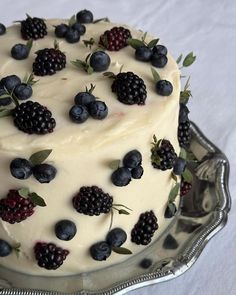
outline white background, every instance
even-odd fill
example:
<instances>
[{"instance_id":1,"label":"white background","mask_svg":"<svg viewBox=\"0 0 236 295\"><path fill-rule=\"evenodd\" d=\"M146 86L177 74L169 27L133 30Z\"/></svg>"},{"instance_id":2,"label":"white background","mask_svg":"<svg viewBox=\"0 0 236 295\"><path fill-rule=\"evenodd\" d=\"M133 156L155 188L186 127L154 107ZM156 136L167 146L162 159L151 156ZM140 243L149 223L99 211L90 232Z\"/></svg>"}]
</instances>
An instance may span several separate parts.
<instances>
[{"instance_id":1,"label":"white background","mask_svg":"<svg viewBox=\"0 0 236 295\"><path fill-rule=\"evenodd\" d=\"M168 0L124 0L116 1L106 0L102 1L96 0L58 0L54 1L46 0L39 0L35 1L25 0L16 1L10 0L0 0L0 21L6 25L10 25L12 21L23 19L26 12L33 16L40 16L45 18L68 17L80 10L86 8L92 10L96 18L108 16L114 22L127 23L161 38L162 43L166 45L172 54L176 57L181 53L186 54L192 50L197 56L197 61L192 67L185 70L185 74L191 74L191 86L193 97L190 103L191 118L214 143L225 152L231 162L231 174L230 185L232 200L236 194L236 50L236 0ZM198 260L192 268L180 277L171 281L144 288L129 293L135 295L157 294L162 295L236 295L236 206L233 202L228 224L207 246Z\"/></svg>"}]
</instances>

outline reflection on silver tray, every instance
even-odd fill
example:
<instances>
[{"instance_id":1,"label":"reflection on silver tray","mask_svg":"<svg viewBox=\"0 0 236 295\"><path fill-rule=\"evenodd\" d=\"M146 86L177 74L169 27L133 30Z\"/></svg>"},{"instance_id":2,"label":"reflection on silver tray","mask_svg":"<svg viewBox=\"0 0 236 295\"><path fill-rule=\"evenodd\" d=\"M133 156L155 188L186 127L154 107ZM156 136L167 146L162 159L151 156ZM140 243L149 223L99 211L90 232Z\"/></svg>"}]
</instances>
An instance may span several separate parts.
<instances>
[{"instance_id":1,"label":"reflection on silver tray","mask_svg":"<svg viewBox=\"0 0 236 295\"><path fill-rule=\"evenodd\" d=\"M9 270L0 267L0 295L50 295L63 293L104 295L117 294L122 294L140 287L168 280L176 277L183 273L192 266L204 248L208 240L216 234L226 223L231 201L228 189L229 165L228 161L224 154L208 140L193 123L191 123L192 137L191 150L198 160L198 163L193 164L191 168L194 175L194 184L191 192L188 196L181 198L181 205L177 215L173 219L170 225L161 237L143 251L120 264L95 272L81 274L77 276L48 278L30 276L13 272ZM153 263L148 269L144 269L139 266L141 261L145 258L151 259Z\"/></svg>"}]
</instances>

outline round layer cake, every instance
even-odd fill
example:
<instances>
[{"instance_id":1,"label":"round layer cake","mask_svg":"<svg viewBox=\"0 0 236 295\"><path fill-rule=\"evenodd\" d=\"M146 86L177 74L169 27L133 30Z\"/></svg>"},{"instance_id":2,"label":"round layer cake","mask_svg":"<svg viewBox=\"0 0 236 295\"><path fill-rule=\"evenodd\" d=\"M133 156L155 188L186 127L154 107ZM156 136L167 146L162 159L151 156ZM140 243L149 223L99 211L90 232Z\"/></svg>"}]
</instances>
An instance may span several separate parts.
<instances>
[{"instance_id":1,"label":"round layer cake","mask_svg":"<svg viewBox=\"0 0 236 295\"><path fill-rule=\"evenodd\" d=\"M122 247L128 249L133 255L143 250L145 245L139 244L132 235L142 213L148 212L158 218L152 242L165 230L171 219L164 218L169 194L175 183L171 176L172 168L163 171L152 164L153 137L170 141L177 155L180 150L177 135L179 110L180 74L177 64L171 55L167 53L168 63L162 68L156 68L162 80L168 80L173 85L173 92L167 96L157 94L151 70L151 63L139 61L134 57L134 49L130 46L126 46L118 51L106 51L110 58L110 65L106 72L112 72L116 75L120 72L132 72L144 81L146 86L147 96L144 103L131 105L123 103L117 99L117 93L113 92L111 87L113 80L103 75L105 71L89 74L82 69L78 69L71 61L83 60L98 47L100 37L104 32L120 25L104 21L86 24L86 32L76 44L69 43L63 38L56 38L54 31L57 25L69 22L66 20L54 19L45 21L47 28L47 35L34 41L28 58L21 60L13 59L9 51L16 43L24 43L21 34L21 24L16 24L8 28L6 34L0 36L0 78L15 74L21 79L32 72L32 67L38 51L45 48L53 48L54 40L57 39L60 49L66 56L67 62L65 68L52 75L34 77L38 82L33 85L33 96L29 99L49 108L57 124L52 132L43 135L22 133L14 124L12 115L0 118L0 195L2 199L7 198L9 191L19 194L19 189L26 188L42 197L47 206L34 206L32 215L21 221L13 223L0 218L0 239L4 240L13 248L17 245L20 251L18 257L12 251L10 255L0 258L0 264L11 269L29 274L50 276L75 274L94 270L118 263L131 257L117 253L117 246L105 260L97 261L91 254L91 246L106 239L112 219L112 228L121 228L128 236ZM17 158L29 159L32 154L45 150L53 150L45 162L55 167L57 174L50 183L41 183L32 175L24 180L13 177L10 170L10 163ZM105 102L109 114L101 120L90 117L83 123L77 124L70 119L69 112L74 103L74 98L76 94L90 88L91 83L96 86L92 94L99 100ZM99 187L106 194L113 198L105 213L90 216L78 211L73 204L73 198L77 196L77 202L82 195L81 188L86 187L91 192L93 186ZM111 177L119 159L121 168L126 165L121 162L127 153L136 149L142 156L143 175L132 179L127 185L119 186L115 185ZM39 266L35 245L41 245L51 243L67 251L62 265L53 271ZM71 220L76 227L76 234L69 240L63 240L57 237L54 226L62 220ZM141 40L143 32L122 25L129 30L133 38ZM83 40L90 40L92 37L95 41L91 49L85 46ZM5 208L1 202L0 211L3 217ZM153 38L147 34L145 41L150 42ZM153 225L145 224L146 228ZM7 108L14 108L13 104Z\"/></svg>"}]
</instances>

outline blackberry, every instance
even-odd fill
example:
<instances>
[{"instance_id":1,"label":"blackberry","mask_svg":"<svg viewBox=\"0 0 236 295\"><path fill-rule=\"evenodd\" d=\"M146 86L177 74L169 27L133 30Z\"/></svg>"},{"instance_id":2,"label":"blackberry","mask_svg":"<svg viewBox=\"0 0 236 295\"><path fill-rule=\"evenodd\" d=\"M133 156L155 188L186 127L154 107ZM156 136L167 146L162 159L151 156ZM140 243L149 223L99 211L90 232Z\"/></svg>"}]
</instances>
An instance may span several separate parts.
<instances>
[{"instance_id":1,"label":"blackberry","mask_svg":"<svg viewBox=\"0 0 236 295\"><path fill-rule=\"evenodd\" d=\"M164 171L168 169L172 169L175 163L177 156L175 152L174 148L170 142L170 141L164 139L155 144L151 151L152 155L151 154L151 159L153 167Z\"/></svg>"},{"instance_id":2,"label":"blackberry","mask_svg":"<svg viewBox=\"0 0 236 295\"><path fill-rule=\"evenodd\" d=\"M188 119L184 122L179 123L178 130L178 138L179 144L181 147L188 148L190 144L191 136L190 126L190 122Z\"/></svg>"},{"instance_id":3,"label":"blackberry","mask_svg":"<svg viewBox=\"0 0 236 295\"><path fill-rule=\"evenodd\" d=\"M54 270L60 267L63 263L69 253L69 251L56 246L56 245L52 243L38 242L34 247L34 249L35 257L38 262L39 266L48 270Z\"/></svg>"},{"instance_id":4,"label":"blackberry","mask_svg":"<svg viewBox=\"0 0 236 295\"><path fill-rule=\"evenodd\" d=\"M34 208L35 206L29 198L24 198L20 196L17 190L10 190L6 198L1 199L0 202L0 218L4 221L8 222L11 224L18 223L26 219L31 216L34 212Z\"/></svg>"},{"instance_id":5,"label":"blackberry","mask_svg":"<svg viewBox=\"0 0 236 295\"><path fill-rule=\"evenodd\" d=\"M82 188L81 186L79 193L74 197L72 201L73 203L73 207L80 213L91 216L95 215L99 215L103 213L105 214L110 212L112 207L113 199L114 198L109 195L110 194L104 193L102 189L96 186L83 186Z\"/></svg>"},{"instance_id":6,"label":"blackberry","mask_svg":"<svg viewBox=\"0 0 236 295\"><path fill-rule=\"evenodd\" d=\"M138 245L147 245L150 243L153 236L156 230L158 229L157 218L152 210L141 214L138 221L132 230L131 235L131 241L137 244Z\"/></svg>"},{"instance_id":7,"label":"blackberry","mask_svg":"<svg viewBox=\"0 0 236 295\"><path fill-rule=\"evenodd\" d=\"M26 20L23 20L21 23L21 34L23 39L27 40L32 39L36 40L42 38L47 35L47 27L43 19L40 18L27 16Z\"/></svg>"},{"instance_id":8,"label":"blackberry","mask_svg":"<svg viewBox=\"0 0 236 295\"><path fill-rule=\"evenodd\" d=\"M57 44L55 44L55 48L47 48L40 50L36 52L37 56L34 63L33 64L33 71L35 75L39 76L52 75L61 70L65 68L66 64L66 55L62 52L59 49Z\"/></svg>"},{"instance_id":9,"label":"blackberry","mask_svg":"<svg viewBox=\"0 0 236 295\"><path fill-rule=\"evenodd\" d=\"M12 115L14 119L14 123L17 128L22 131L29 134L44 134L53 132L54 129L56 125L56 120L52 117L52 113L44 106L43 106L37 102L28 101L25 103L23 103L18 106L13 110Z\"/></svg>"},{"instance_id":10,"label":"blackberry","mask_svg":"<svg viewBox=\"0 0 236 295\"><path fill-rule=\"evenodd\" d=\"M146 85L145 85L143 80L132 72L122 72L124 73L119 73L116 77L112 85L112 92L115 92L119 101L125 104L131 105L136 104L140 105L144 105L147 96Z\"/></svg>"},{"instance_id":11,"label":"blackberry","mask_svg":"<svg viewBox=\"0 0 236 295\"><path fill-rule=\"evenodd\" d=\"M131 39L131 34L129 30L124 28L125 27L114 27L110 30L108 30L103 33L104 34L100 36L100 39L99 44L100 44L107 49L111 51L118 51L126 46L127 46L127 41L130 37Z\"/></svg>"},{"instance_id":12,"label":"blackberry","mask_svg":"<svg viewBox=\"0 0 236 295\"><path fill-rule=\"evenodd\" d=\"M192 187L192 184L182 180L181 183L180 192L180 196L184 196L189 193Z\"/></svg>"}]
</instances>

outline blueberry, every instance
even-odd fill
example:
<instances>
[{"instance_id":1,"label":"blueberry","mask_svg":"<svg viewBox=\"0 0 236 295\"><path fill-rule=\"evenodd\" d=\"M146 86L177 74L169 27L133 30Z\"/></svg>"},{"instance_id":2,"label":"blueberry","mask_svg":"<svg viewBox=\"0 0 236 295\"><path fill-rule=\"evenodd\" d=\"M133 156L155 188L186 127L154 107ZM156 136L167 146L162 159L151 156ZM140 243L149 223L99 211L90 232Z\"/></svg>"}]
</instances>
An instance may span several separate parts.
<instances>
[{"instance_id":1,"label":"blueberry","mask_svg":"<svg viewBox=\"0 0 236 295\"><path fill-rule=\"evenodd\" d=\"M1 86L5 87L8 91L12 91L15 87L21 84L21 81L19 77L15 75L12 75L5 77L1 79L1 83L0 81Z\"/></svg>"},{"instance_id":2,"label":"blueberry","mask_svg":"<svg viewBox=\"0 0 236 295\"><path fill-rule=\"evenodd\" d=\"M91 11L84 9L86 10L79 11L76 16L78 22L83 23L92 23L93 21L93 15Z\"/></svg>"},{"instance_id":3,"label":"blueberry","mask_svg":"<svg viewBox=\"0 0 236 295\"><path fill-rule=\"evenodd\" d=\"M90 253L93 259L95 260L102 261L107 259L111 254L111 248L109 244L104 241L105 242L99 242L91 246L90 251Z\"/></svg>"},{"instance_id":4,"label":"blueberry","mask_svg":"<svg viewBox=\"0 0 236 295\"><path fill-rule=\"evenodd\" d=\"M78 23L76 23L72 25L72 29L78 31L80 35L80 36L85 34L86 30L86 28L83 24L76 22Z\"/></svg>"},{"instance_id":5,"label":"blueberry","mask_svg":"<svg viewBox=\"0 0 236 295\"><path fill-rule=\"evenodd\" d=\"M10 96L8 97L3 98L1 99L0 97L0 106L6 106L11 104L12 102L12 100ZM6 95L6 91L4 89L0 87L0 96Z\"/></svg>"},{"instance_id":6,"label":"blueberry","mask_svg":"<svg viewBox=\"0 0 236 295\"><path fill-rule=\"evenodd\" d=\"M136 179L140 179L142 176L144 171L142 166L138 166L134 168L131 170L131 172L132 178Z\"/></svg>"},{"instance_id":7,"label":"blueberry","mask_svg":"<svg viewBox=\"0 0 236 295\"><path fill-rule=\"evenodd\" d=\"M168 60L169 59L165 56L167 55L159 54L153 54L151 58L151 62L153 66L160 68L166 67L164 66L167 64Z\"/></svg>"},{"instance_id":8,"label":"blueberry","mask_svg":"<svg viewBox=\"0 0 236 295\"><path fill-rule=\"evenodd\" d=\"M162 45L158 45L154 46L152 50L154 54L158 54L167 55L167 51L168 52L166 47Z\"/></svg>"},{"instance_id":9,"label":"blueberry","mask_svg":"<svg viewBox=\"0 0 236 295\"><path fill-rule=\"evenodd\" d=\"M90 65L93 69L96 72L100 72L104 71L108 69L111 61L109 55L106 53L102 51L97 51L92 54L90 58Z\"/></svg>"},{"instance_id":10,"label":"blueberry","mask_svg":"<svg viewBox=\"0 0 236 295\"><path fill-rule=\"evenodd\" d=\"M5 257L11 254L12 250L12 246L7 242L1 239L0 240L0 257Z\"/></svg>"},{"instance_id":11,"label":"blueberry","mask_svg":"<svg viewBox=\"0 0 236 295\"><path fill-rule=\"evenodd\" d=\"M86 121L89 117L89 115L88 111L86 107L81 105L74 105L70 110L69 115L71 120L76 123L82 123Z\"/></svg>"},{"instance_id":12,"label":"blueberry","mask_svg":"<svg viewBox=\"0 0 236 295\"><path fill-rule=\"evenodd\" d=\"M140 165L142 161L142 157L141 153L137 150L131 150L131 151L127 153L124 157L123 162L124 166L128 168L134 168Z\"/></svg>"},{"instance_id":13,"label":"blueberry","mask_svg":"<svg viewBox=\"0 0 236 295\"><path fill-rule=\"evenodd\" d=\"M181 175L184 171L186 167L186 160L182 158L178 157L175 162L173 169L174 174L179 175Z\"/></svg>"},{"instance_id":14,"label":"blueberry","mask_svg":"<svg viewBox=\"0 0 236 295\"><path fill-rule=\"evenodd\" d=\"M26 45L22 44L17 44L13 46L11 50L11 55L14 59L18 60L22 60L27 58L29 54L29 51Z\"/></svg>"},{"instance_id":15,"label":"blueberry","mask_svg":"<svg viewBox=\"0 0 236 295\"><path fill-rule=\"evenodd\" d=\"M0 25L0 36L6 33L6 28L1 22Z\"/></svg>"},{"instance_id":16,"label":"blueberry","mask_svg":"<svg viewBox=\"0 0 236 295\"><path fill-rule=\"evenodd\" d=\"M119 247L123 244L124 244L127 239L127 235L125 231L120 228L113 228L108 234L106 238L107 243L112 247Z\"/></svg>"},{"instance_id":17,"label":"blueberry","mask_svg":"<svg viewBox=\"0 0 236 295\"><path fill-rule=\"evenodd\" d=\"M187 106L185 104L181 103L180 103L179 118L179 123L183 123L187 121L188 119L189 110Z\"/></svg>"},{"instance_id":18,"label":"blueberry","mask_svg":"<svg viewBox=\"0 0 236 295\"><path fill-rule=\"evenodd\" d=\"M113 184L120 187L125 186L129 184L131 180L131 173L129 169L125 167L121 167L119 168L113 172L111 176L111 180Z\"/></svg>"},{"instance_id":19,"label":"blueberry","mask_svg":"<svg viewBox=\"0 0 236 295\"><path fill-rule=\"evenodd\" d=\"M107 117L108 113L108 108L106 104L103 102L98 100L96 101L91 101L93 102L89 103L88 108L89 114L90 114L92 118L96 119L101 120Z\"/></svg>"},{"instance_id":20,"label":"blueberry","mask_svg":"<svg viewBox=\"0 0 236 295\"><path fill-rule=\"evenodd\" d=\"M78 31L76 30L71 29L73 28L69 28L65 35L65 38L68 43L75 43L79 41L80 39L80 35Z\"/></svg>"},{"instance_id":21,"label":"blueberry","mask_svg":"<svg viewBox=\"0 0 236 295\"><path fill-rule=\"evenodd\" d=\"M81 92L79 93L75 96L74 101L76 105L88 105L90 102L95 101L95 96L92 94L88 92Z\"/></svg>"},{"instance_id":22,"label":"blueberry","mask_svg":"<svg viewBox=\"0 0 236 295\"><path fill-rule=\"evenodd\" d=\"M164 216L166 218L172 218L175 214L177 211L176 205L174 203L170 203L167 207L165 211Z\"/></svg>"},{"instance_id":23,"label":"blueberry","mask_svg":"<svg viewBox=\"0 0 236 295\"><path fill-rule=\"evenodd\" d=\"M57 171L55 167L51 165L47 164L38 164L40 165L36 165L33 169L33 174L36 179L41 183L50 183L55 177L57 173Z\"/></svg>"},{"instance_id":24,"label":"blueberry","mask_svg":"<svg viewBox=\"0 0 236 295\"><path fill-rule=\"evenodd\" d=\"M140 262L139 266L144 269L148 269L152 264L153 263L151 259L145 258Z\"/></svg>"},{"instance_id":25,"label":"blueberry","mask_svg":"<svg viewBox=\"0 0 236 295\"><path fill-rule=\"evenodd\" d=\"M24 180L22 179L28 179L32 174L32 165L28 160L21 158L17 158L13 160L12 161L10 164L10 169L12 176L18 179Z\"/></svg>"},{"instance_id":26,"label":"blueberry","mask_svg":"<svg viewBox=\"0 0 236 295\"><path fill-rule=\"evenodd\" d=\"M163 96L167 96L171 95L171 94L173 91L173 87L171 83L169 81L165 80L159 80L156 84L156 91L159 95Z\"/></svg>"},{"instance_id":27,"label":"blueberry","mask_svg":"<svg viewBox=\"0 0 236 295\"><path fill-rule=\"evenodd\" d=\"M76 235L77 231L77 229L75 223L69 220L62 220L58 222L57 222L55 226L55 233L58 239L62 240L67 241L71 240Z\"/></svg>"},{"instance_id":28,"label":"blueberry","mask_svg":"<svg viewBox=\"0 0 236 295\"><path fill-rule=\"evenodd\" d=\"M55 33L56 37L61 38L65 37L66 34L69 28L69 26L65 24L61 24L55 27Z\"/></svg>"},{"instance_id":29,"label":"blueberry","mask_svg":"<svg viewBox=\"0 0 236 295\"><path fill-rule=\"evenodd\" d=\"M146 62L149 61L152 55L152 51L149 47L145 46L141 46L137 48L135 52L135 57L137 60Z\"/></svg>"},{"instance_id":30,"label":"blueberry","mask_svg":"<svg viewBox=\"0 0 236 295\"><path fill-rule=\"evenodd\" d=\"M23 83L21 84L16 86L14 90L14 93L19 100L26 100L30 98L32 96L33 92L32 87L29 85L25 83Z\"/></svg>"}]
</instances>

